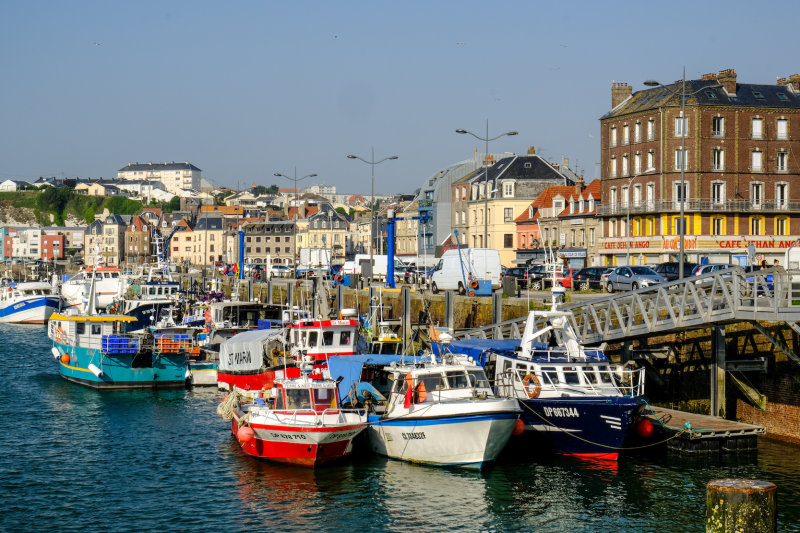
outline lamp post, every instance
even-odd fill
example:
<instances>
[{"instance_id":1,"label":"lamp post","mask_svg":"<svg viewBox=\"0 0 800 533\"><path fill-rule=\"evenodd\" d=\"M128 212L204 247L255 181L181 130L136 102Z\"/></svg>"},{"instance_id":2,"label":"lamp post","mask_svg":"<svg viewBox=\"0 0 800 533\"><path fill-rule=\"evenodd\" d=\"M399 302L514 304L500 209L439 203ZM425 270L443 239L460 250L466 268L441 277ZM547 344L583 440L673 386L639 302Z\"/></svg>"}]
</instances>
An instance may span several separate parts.
<instances>
[{"instance_id":1,"label":"lamp post","mask_svg":"<svg viewBox=\"0 0 800 533\"><path fill-rule=\"evenodd\" d=\"M651 172L656 168L650 167L641 172L636 174L628 180L628 189L626 201L627 207L627 231L626 262L626 266L631 266L630 249L631 232L630 217L631 191L633 181L642 175Z\"/></svg>"},{"instance_id":2,"label":"lamp post","mask_svg":"<svg viewBox=\"0 0 800 533\"><path fill-rule=\"evenodd\" d=\"M295 277L297 274L297 218L298 220L297 211L298 207L297 204L299 200L299 192L297 186L297 182L310 177L317 177L316 173L309 174L299 178L297 176L296 167L294 167L294 176L292 177L279 173L274 173L274 176L281 177L294 181L296 209L294 218L293 229L293 262L295 270Z\"/></svg>"},{"instance_id":3,"label":"lamp post","mask_svg":"<svg viewBox=\"0 0 800 533\"><path fill-rule=\"evenodd\" d=\"M685 228L684 208L685 200L685 170L687 163L686 157L685 142L687 134L688 124L688 119L685 114L686 92L686 83L685 68L684 66L681 84L681 117L682 121L681 136L682 140L681 145L681 162L680 198L679 215L680 219L679 228L679 279L684 278ZM646 86L654 87L656 86L665 87L656 80L647 80L642 83ZM695 91L688 94L690 95L712 87L717 87L721 85L718 81L716 85L706 85ZM663 168L663 153L662 155L662 170ZM672 93L677 95L677 90Z\"/></svg>"},{"instance_id":4,"label":"lamp post","mask_svg":"<svg viewBox=\"0 0 800 533\"><path fill-rule=\"evenodd\" d=\"M374 264L373 260L374 250L374 212L375 205L374 190L374 183L375 179L374 170L376 165L388 160L394 160L399 159L397 155L388 156L376 161L374 154L374 146L371 149L371 159L367 160L356 155L350 154L345 157L351 159L357 159L371 166L371 206L370 229L370 270L372 274Z\"/></svg>"},{"instance_id":5,"label":"lamp post","mask_svg":"<svg viewBox=\"0 0 800 533\"><path fill-rule=\"evenodd\" d=\"M477 139L485 142L485 173L484 196L484 247L488 247L488 198L489 194L488 172L489 164L488 160L489 152L489 141L495 140L505 136L513 136L519 133L516 131L509 131L490 138L489 135L488 118L486 121L486 136L482 137L470 131L462 129L454 130L460 134L469 134Z\"/></svg>"}]
</instances>

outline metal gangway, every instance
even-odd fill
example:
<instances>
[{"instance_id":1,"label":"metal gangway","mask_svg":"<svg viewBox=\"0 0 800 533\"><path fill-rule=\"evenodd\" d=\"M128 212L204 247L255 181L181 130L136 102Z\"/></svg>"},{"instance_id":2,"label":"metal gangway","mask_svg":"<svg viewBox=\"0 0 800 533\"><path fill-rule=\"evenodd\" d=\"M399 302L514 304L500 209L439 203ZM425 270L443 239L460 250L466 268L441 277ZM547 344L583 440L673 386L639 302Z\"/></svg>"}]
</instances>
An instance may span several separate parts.
<instances>
[{"instance_id":1,"label":"metal gangway","mask_svg":"<svg viewBox=\"0 0 800 533\"><path fill-rule=\"evenodd\" d=\"M573 327L584 344L619 343L656 335L662 335L696 329L703 329L743 321L750 322L762 332L769 336L759 322L785 322L800 334L800 272L790 273L778 266L747 272L741 266L733 266L729 269L621 293L605 295L593 300L559 306L561 310L573 311ZM456 338L484 338L511 339L520 338L527 316L487 326L458 332ZM770 338L777 345L781 340Z\"/></svg>"}]
</instances>

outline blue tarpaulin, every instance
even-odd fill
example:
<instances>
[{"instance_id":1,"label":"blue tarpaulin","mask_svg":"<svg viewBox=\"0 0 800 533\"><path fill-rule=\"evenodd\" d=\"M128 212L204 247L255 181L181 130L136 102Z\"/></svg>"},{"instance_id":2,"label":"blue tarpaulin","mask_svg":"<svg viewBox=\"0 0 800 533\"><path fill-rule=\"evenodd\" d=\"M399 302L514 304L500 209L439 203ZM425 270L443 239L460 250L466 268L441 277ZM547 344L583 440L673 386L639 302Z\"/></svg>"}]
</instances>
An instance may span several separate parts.
<instances>
[{"instance_id":1,"label":"blue tarpaulin","mask_svg":"<svg viewBox=\"0 0 800 533\"><path fill-rule=\"evenodd\" d=\"M433 351L438 357L444 351L456 354L463 354L471 357L482 366L485 362L481 356L488 350L499 353L513 353L516 348L520 346L520 340L468 339L462 340L454 340L447 344L443 344L433 343Z\"/></svg>"},{"instance_id":2,"label":"blue tarpaulin","mask_svg":"<svg viewBox=\"0 0 800 533\"><path fill-rule=\"evenodd\" d=\"M384 355L372 354L360 354L358 355L334 356L328 358L328 367L331 378L335 380L342 376L338 386L339 396L342 400L348 395L353 383L359 383L361 376L362 368L364 364L389 365L394 362L399 364L402 361L409 363L421 362L421 358L410 356L406 356L391 354Z\"/></svg>"}]
</instances>

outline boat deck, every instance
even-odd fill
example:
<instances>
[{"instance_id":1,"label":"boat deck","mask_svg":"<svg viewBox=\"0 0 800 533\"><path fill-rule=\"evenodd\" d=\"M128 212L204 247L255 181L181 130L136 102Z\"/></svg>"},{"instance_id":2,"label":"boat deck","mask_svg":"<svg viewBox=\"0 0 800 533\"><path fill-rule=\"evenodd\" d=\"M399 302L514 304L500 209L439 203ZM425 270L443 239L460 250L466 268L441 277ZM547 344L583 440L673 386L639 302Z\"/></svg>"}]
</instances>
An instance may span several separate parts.
<instances>
[{"instance_id":1,"label":"boat deck","mask_svg":"<svg viewBox=\"0 0 800 533\"><path fill-rule=\"evenodd\" d=\"M668 449L688 454L713 453L736 453L757 450L757 436L765 433L765 427L743 423L702 414L690 413L662 407L651 406L652 412L647 411L646 415L653 423L656 429L666 436L687 429L679 436L667 442Z\"/></svg>"}]
</instances>

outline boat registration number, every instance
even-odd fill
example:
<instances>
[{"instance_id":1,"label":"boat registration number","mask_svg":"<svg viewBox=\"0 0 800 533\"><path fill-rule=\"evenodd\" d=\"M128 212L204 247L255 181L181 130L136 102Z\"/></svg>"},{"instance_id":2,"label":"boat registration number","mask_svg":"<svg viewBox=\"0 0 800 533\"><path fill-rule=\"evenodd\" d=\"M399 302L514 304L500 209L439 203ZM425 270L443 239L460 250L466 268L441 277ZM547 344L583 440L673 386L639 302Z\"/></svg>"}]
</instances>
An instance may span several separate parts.
<instances>
[{"instance_id":1,"label":"boat registration number","mask_svg":"<svg viewBox=\"0 0 800 533\"><path fill-rule=\"evenodd\" d=\"M557 407L544 407L545 416L550 417L580 417L580 416L576 408L566 407L567 408Z\"/></svg>"},{"instance_id":2,"label":"boat registration number","mask_svg":"<svg viewBox=\"0 0 800 533\"><path fill-rule=\"evenodd\" d=\"M302 434L289 434L271 433L271 437L286 440L305 440L307 439L306 435Z\"/></svg>"},{"instance_id":3,"label":"boat registration number","mask_svg":"<svg viewBox=\"0 0 800 533\"><path fill-rule=\"evenodd\" d=\"M424 432L405 432L401 433L401 435L404 440L418 440L425 439L426 437Z\"/></svg>"}]
</instances>

